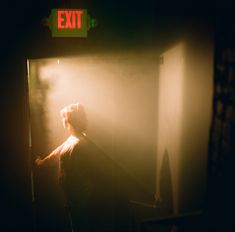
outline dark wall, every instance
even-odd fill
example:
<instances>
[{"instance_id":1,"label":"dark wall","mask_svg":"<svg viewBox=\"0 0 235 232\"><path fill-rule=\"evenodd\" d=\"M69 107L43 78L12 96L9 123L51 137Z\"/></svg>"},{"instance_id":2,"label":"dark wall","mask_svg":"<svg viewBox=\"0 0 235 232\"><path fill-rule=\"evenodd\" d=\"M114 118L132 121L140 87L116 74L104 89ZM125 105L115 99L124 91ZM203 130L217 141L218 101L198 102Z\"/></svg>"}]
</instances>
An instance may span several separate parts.
<instances>
[{"instance_id":1,"label":"dark wall","mask_svg":"<svg viewBox=\"0 0 235 232\"><path fill-rule=\"evenodd\" d=\"M235 156L234 158L235 150L234 143L235 133L235 76L234 72L235 68L235 32L233 24L235 18L229 3L227 3L217 10L217 15L219 16L216 21L217 29L215 35L216 39L214 73L214 87L213 110L213 114L210 137L209 150L208 181L208 204L209 226L211 230L215 229L220 230L233 231L235 227L233 222L234 208L235 206L233 182L235 175L234 168Z\"/></svg>"}]
</instances>

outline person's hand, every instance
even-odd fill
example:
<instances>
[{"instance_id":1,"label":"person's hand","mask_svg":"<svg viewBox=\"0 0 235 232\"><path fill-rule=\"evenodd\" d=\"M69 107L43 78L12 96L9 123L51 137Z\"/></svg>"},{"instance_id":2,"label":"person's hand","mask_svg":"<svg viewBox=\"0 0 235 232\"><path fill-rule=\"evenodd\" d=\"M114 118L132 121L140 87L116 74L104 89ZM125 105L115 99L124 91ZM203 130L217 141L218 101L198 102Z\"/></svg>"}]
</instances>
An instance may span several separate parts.
<instances>
[{"instance_id":1,"label":"person's hand","mask_svg":"<svg viewBox=\"0 0 235 232\"><path fill-rule=\"evenodd\" d=\"M38 158L35 160L35 164L38 166L42 166L44 162L44 160L40 158Z\"/></svg>"}]
</instances>

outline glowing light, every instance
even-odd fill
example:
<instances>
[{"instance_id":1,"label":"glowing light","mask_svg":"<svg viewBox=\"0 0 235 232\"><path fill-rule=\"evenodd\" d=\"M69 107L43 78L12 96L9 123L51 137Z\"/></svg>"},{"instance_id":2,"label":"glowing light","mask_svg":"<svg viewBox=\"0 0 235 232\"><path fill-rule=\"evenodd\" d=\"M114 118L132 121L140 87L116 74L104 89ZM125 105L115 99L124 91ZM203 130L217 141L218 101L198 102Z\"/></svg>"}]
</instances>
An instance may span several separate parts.
<instances>
[{"instance_id":1,"label":"glowing light","mask_svg":"<svg viewBox=\"0 0 235 232\"><path fill-rule=\"evenodd\" d=\"M58 66L60 64L60 60L58 58L57 62Z\"/></svg>"}]
</instances>

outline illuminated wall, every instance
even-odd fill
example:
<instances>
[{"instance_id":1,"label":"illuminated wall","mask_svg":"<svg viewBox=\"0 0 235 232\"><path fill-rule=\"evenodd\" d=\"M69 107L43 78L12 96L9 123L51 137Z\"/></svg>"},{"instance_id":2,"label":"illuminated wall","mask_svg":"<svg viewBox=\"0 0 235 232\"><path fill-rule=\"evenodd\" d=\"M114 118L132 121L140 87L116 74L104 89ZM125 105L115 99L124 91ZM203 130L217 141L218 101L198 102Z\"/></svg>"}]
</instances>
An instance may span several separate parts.
<instances>
[{"instance_id":1,"label":"illuminated wall","mask_svg":"<svg viewBox=\"0 0 235 232\"><path fill-rule=\"evenodd\" d=\"M157 142L157 167L156 172L157 178L156 191L162 205L167 205L166 211L175 214L189 212L202 209L205 198L206 186L207 159L209 131L211 118L212 102L212 86L213 50L211 39L206 39L199 36L195 37L187 38L176 44L167 50L161 55L159 69L159 80L158 119Z\"/></svg>"},{"instance_id":2,"label":"illuminated wall","mask_svg":"<svg viewBox=\"0 0 235 232\"><path fill-rule=\"evenodd\" d=\"M172 200L173 204L173 209L178 209L179 173L180 169L179 166L180 148L182 143L181 139L182 123L182 110L183 92L185 61L185 49L184 44L181 43L165 52L161 57L161 62L159 70L159 88L158 117L158 125L157 148L157 194L161 201L168 201ZM171 186L166 186L167 190L165 191L172 191L172 199L163 199L165 198L163 189L167 183L160 180L167 175L163 169L166 169L167 164L169 167L169 175L170 177L168 185L173 185Z\"/></svg>"}]
</instances>

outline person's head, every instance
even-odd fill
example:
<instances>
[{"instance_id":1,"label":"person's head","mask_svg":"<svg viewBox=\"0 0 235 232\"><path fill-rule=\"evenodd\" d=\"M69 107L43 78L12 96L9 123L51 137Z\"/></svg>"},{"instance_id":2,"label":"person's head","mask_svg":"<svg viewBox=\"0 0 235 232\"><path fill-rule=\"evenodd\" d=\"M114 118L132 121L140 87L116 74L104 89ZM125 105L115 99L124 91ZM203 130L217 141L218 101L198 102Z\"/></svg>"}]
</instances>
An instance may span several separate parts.
<instances>
[{"instance_id":1,"label":"person's head","mask_svg":"<svg viewBox=\"0 0 235 232\"><path fill-rule=\"evenodd\" d=\"M68 133L77 134L84 132L87 128L87 119L86 114L84 108L80 103L75 103L77 104L71 104L62 109L61 112L60 112L63 123L64 128L68 130L70 132Z\"/></svg>"}]
</instances>

